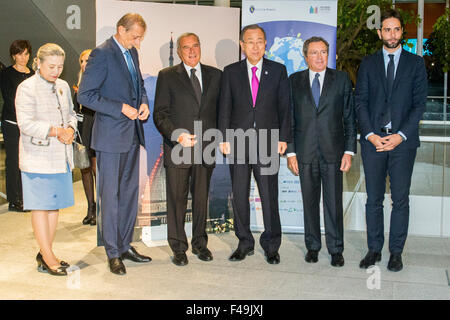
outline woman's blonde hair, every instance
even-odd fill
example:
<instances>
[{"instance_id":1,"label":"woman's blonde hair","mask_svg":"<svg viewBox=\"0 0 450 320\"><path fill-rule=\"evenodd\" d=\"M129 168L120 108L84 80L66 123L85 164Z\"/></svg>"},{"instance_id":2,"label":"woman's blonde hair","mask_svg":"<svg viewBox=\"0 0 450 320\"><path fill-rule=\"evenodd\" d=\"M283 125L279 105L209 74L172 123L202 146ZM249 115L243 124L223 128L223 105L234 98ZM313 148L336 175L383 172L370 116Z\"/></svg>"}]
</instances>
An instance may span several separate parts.
<instances>
[{"instance_id":1,"label":"woman's blonde hair","mask_svg":"<svg viewBox=\"0 0 450 320\"><path fill-rule=\"evenodd\" d=\"M78 74L78 78L77 87L79 87L83 73L82 69L81 68L81 62L82 58L84 55L88 55L89 56L92 50L93 49L86 49L80 54L79 59L80 69Z\"/></svg>"},{"instance_id":2,"label":"woman's blonde hair","mask_svg":"<svg viewBox=\"0 0 450 320\"><path fill-rule=\"evenodd\" d=\"M46 44L45 44L39 48L36 56L33 61L33 67L32 65L33 70L37 70L37 64L38 58L41 64L48 56L60 56L65 57L65 53L63 49L58 45L53 43L48 43Z\"/></svg>"}]
</instances>

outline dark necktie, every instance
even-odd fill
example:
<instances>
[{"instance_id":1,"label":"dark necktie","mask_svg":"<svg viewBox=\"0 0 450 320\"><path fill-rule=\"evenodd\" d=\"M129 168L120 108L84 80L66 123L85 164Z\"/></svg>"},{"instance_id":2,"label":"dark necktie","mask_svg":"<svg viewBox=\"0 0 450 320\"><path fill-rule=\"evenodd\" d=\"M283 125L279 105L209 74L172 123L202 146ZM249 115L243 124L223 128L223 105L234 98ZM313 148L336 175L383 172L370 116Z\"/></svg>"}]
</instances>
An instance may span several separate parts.
<instances>
[{"instance_id":1,"label":"dark necktie","mask_svg":"<svg viewBox=\"0 0 450 320\"><path fill-rule=\"evenodd\" d=\"M394 81L395 64L394 63L394 56L393 54L389 54L389 60L390 58L387 68L387 84L388 92L388 96L389 98L392 92L392 89Z\"/></svg>"},{"instance_id":2,"label":"dark necktie","mask_svg":"<svg viewBox=\"0 0 450 320\"><path fill-rule=\"evenodd\" d=\"M190 80L194 90L199 106L201 103L201 97L202 93L200 84L199 80L195 74L196 70L197 69L193 68L189 71L191 71Z\"/></svg>"},{"instance_id":3,"label":"dark necktie","mask_svg":"<svg viewBox=\"0 0 450 320\"><path fill-rule=\"evenodd\" d=\"M130 73L135 91L137 92L137 74L132 61L131 55L128 49L127 51L126 49L125 53L128 69Z\"/></svg>"},{"instance_id":4,"label":"dark necktie","mask_svg":"<svg viewBox=\"0 0 450 320\"><path fill-rule=\"evenodd\" d=\"M312 85L311 89L315 104L315 105L317 109L319 105L320 95L320 84L319 80L320 74L318 73L316 73Z\"/></svg>"},{"instance_id":5,"label":"dark necktie","mask_svg":"<svg viewBox=\"0 0 450 320\"><path fill-rule=\"evenodd\" d=\"M387 101L385 111L382 120L382 125L384 126L388 125L391 121L391 98L394 81L395 67L394 60L394 56L393 54L389 54L389 60L390 58L387 68L387 74L386 72L387 80L386 78L387 84Z\"/></svg>"}]
</instances>

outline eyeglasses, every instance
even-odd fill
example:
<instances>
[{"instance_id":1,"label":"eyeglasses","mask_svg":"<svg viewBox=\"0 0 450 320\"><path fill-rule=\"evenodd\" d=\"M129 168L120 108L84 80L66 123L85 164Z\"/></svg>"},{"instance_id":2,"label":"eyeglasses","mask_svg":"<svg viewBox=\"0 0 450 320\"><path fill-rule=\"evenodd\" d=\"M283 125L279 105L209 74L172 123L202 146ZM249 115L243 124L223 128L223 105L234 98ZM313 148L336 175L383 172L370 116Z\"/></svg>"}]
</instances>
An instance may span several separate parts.
<instances>
[{"instance_id":1,"label":"eyeglasses","mask_svg":"<svg viewBox=\"0 0 450 320\"><path fill-rule=\"evenodd\" d=\"M250 46L254 46L261 47L265 46L265 41L259 40L258 41L254 42L256 41L244 41L242 42Z\"/></svg>"}]
</instances>

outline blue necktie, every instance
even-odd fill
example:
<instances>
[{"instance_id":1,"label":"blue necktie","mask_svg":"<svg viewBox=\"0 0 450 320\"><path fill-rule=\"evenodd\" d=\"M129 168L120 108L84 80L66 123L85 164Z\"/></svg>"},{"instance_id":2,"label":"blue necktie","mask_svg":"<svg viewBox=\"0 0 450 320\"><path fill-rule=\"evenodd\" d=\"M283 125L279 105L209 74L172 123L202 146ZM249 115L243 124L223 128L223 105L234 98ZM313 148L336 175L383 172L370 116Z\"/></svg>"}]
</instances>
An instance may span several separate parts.
<instances>
[{"instance_id":1,"label":"blue necktie","mask_svg":"<svg viewBox=\"0 0 450 320\"><path fill-rule=\"evenodd\" d=\"M133 65L132 59L129 50L126 50L125 53L128 69L130 73L135 91L137 92L137 74L135 69Z\"/></svg>"},{"instance_id":2,"label":"blue necktie","mask_svg":"<svg viewBox=\"0 0 450 320\"><path fill-rule=\"evenodd\" d=\"M313 97L315 102L315 103L317 109L319 105L320 93L320 84L319 80L320 74L318 73L316 73L311 88Z\"/></svg>"}]
</instances>

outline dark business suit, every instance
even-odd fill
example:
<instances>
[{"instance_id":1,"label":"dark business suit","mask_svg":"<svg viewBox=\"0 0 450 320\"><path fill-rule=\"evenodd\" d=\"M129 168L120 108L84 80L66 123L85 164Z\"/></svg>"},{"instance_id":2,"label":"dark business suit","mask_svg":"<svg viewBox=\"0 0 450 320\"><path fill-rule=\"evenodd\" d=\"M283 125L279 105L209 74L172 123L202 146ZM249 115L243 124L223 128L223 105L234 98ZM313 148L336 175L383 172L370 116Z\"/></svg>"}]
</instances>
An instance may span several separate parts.
<instances>
[{"instance_id":1,"label":"dark business suit","mask_svg":"<svg viewBox=\"0 0 450 320\"><path fill-rule=\"evenodd\" d=\"M273 61L263 59L262 67L255 107L253 105L246 60L242 60L225 67L223 74L219 112L219 128L226 138L226 129L241 129L246 130L255 128L259 136L261 129L279 129L279 139L274 143L283 142L290 142L291 136L289 83L285 66ZM261 163L262 158L258 155L256 164L249 163L249 159L253 156L251 149L247 145L244 155L237 155L233 148L231 152L235 163L230 165L230 171L232 180L234 221L235 233L239 240L238 249L244 251L252 250L254 246L254 240L250 228L250 207L249 203L250 179L252 170L255 177L262 203L265 230L260 237L260 243L266 253L276 253L281 245L281 227L278 206L278 167L275 174L269 175L261 174L261 170L268 166ZM276 149L267 156L280 160ZM245 164L238 164L236 160L244 160Z\"/></svg>"},{"instance_id":2,"label":"dark business suit","mask_svg":"<svg viewBox=\"0 0 450 320\"><path fill-rule=\"evenodd\" d=\"M293 122L294 142L288 145L288 153L296 153L299 169L304 211L305 241L308 250L319 251L321 247L320 216L320 204L321 184L324 192L323 197L326 241L328 250L331 255L343 252L343 205L342 200L343 186L341 166L341 160L346 150L356 153L356 124L351 80L346 73L327 68L321 92L318 106L315 105L311 89L309 69L292 74L290 78L293 112Z\"/></svg>"},{"instance_id":3,"label":"dark business suit","mask_svg":"<svg viewBox=\"0 0 450 320\"><path fill-rule=\"evenodd\" d=\"M149 104L139 68L139 60L136 48L131 49L131 55L137 74L138 83L135 88L122 51L112 37L91 52L87 66L79 89L78 98L79 103L88 107L96 112L92 133L91 148L96 149L99 187L98 193L101 203L102 225L102 234L107 254L110 259L119 257L130 248L137 213L138 197L139 150L140 145L144 146L144 138L141 120L131 120L122 113L122 105L125 103L137 109L144 103Z\"/></svg>"},{"instance_id":4,"label":"dark business suit","mask_svg":"<svg viewBox=\"0 0 450 320\"><path fill-rule=\"evenodd\" d=\"M421 118L425 109L427 93L427 76L423 58L402 50L398 64L392 89L392 94L388 95L385 65L382 50L365 58L361 64L358 75L355 97L355 106L361 134L360 143L366 181L367 197L366 210L367 238L369 250L376 252L381 252L384 242L384 231L383 204L387 174L389 174L393 206L391 216L389 249L392 254L401 254L407 237L409 218L409 193L413 168L417 149L420 145L418 127ZM390 104L391 110L390 116L393 133L401 132L408 138L391 151L376 152L376 148L365 137L372 132L382 137L387 136L380 130L386 125L383 120Z\"/></svg>"},{"instance_id":5,"label":"dark business suit","mask_svg":"<svg viewBox=\"0 0 450 320\"><path fill-rule=\"evenodd\" d=\"M207 244L206 224L209 187L211 177L215 162L207 163L201 159L202 152L209 142L201 141L203 134L206 130L217 127L217 108L220 89L221 71L213 67L201 64L202 92L200 104L197 99L192 85L183 63L176 66L167 68L160 71L157 79L154 112L154 123L163 136L164 144L164 163L166 170L167 217L168 225L168 241L173 253L183 253L189 248L184 227L189 188L192 196L192 209L193 225L192 248L206 248ZM191 148L183 148L183 152L189 153L189 160L178 164L174 163L171 156L172 151L177 142L170 140L175 129L186 129L189 134L196 134L197 144ZM194 121L201 121L202 128L201 132L194 132ZM198 152L200 162L194 161L194 152Z\"/></svg>"}]
</instances>

